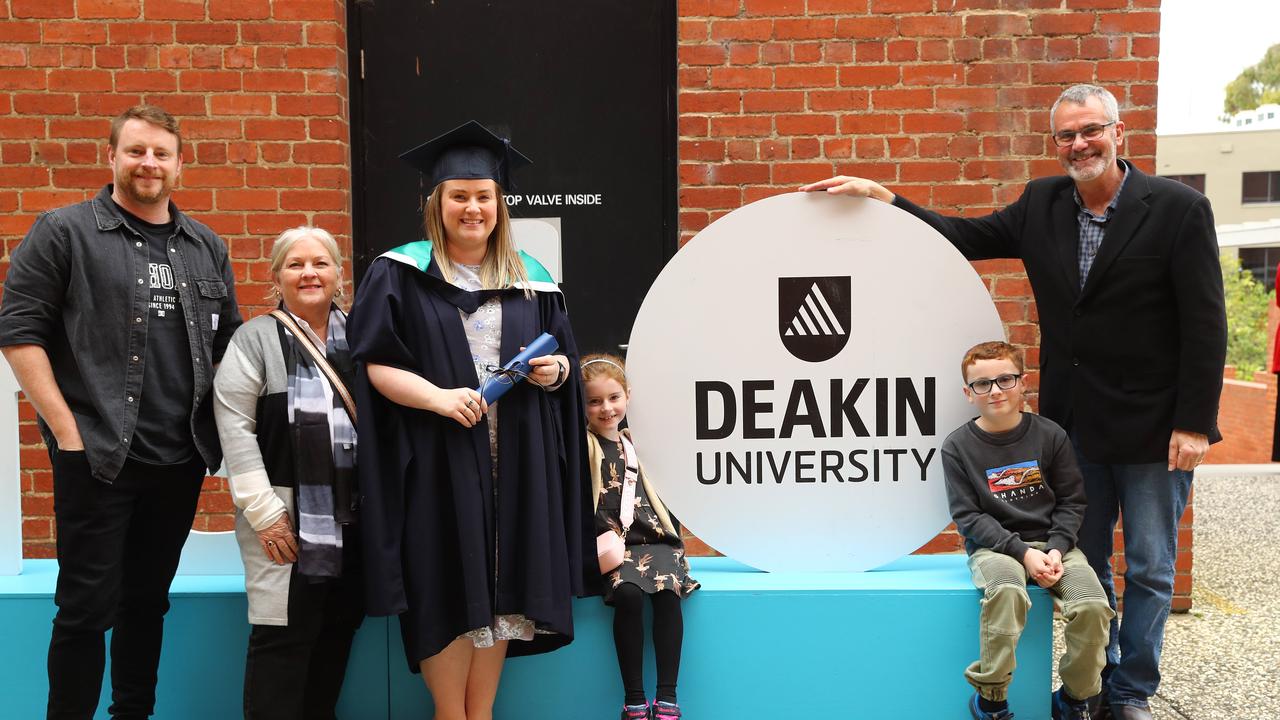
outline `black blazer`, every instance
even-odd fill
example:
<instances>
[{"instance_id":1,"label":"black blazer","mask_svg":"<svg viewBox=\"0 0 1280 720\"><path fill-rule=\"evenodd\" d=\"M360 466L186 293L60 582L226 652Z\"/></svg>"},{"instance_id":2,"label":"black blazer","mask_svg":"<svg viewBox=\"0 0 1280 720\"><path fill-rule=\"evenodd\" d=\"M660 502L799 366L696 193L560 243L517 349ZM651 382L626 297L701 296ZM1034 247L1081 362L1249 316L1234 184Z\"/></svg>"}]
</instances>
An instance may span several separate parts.
<instances>
[{"instance_id":1,"label":"black blazer","mask_svg":"<svg viewBox=\"0 0 1280 720\"><path fill-rule=\"evenodd\" d=\"M1207 434L1212 442L1220 440L1217 415L1226 350L1225 300L1213 217L1208 199L1178 182L1146 175L1129 163L1129 174L1084 287L1080 287L1077 261L1079 229L1073 181L1065 176L1032 180L1016 202L988 216L972 218L948 217L923 209L898 195L893 204L932 225L969 259L1021 258L1036 300L1041 333L1040 413L1072 431L1086 459L1106 463L1145 463L1166 461L1173 428Z\"/></svg>"}]
</instances>

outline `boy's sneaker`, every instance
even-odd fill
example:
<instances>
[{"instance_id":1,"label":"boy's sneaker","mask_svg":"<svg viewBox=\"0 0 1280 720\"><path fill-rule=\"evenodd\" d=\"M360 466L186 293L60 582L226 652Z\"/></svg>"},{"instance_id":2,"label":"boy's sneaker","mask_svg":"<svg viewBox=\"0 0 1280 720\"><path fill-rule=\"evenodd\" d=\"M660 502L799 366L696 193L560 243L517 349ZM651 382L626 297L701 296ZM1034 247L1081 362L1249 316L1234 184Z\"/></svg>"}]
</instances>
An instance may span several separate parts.
<instances>
[{"instance_id":1,"label":"boy's sneaker","mask_svg":"<svg viewBox=\"0 0 1280 720\"><path fill-rule=\"evenodd\" d=\"M650 720L678 720L682 715L678 704L664 701L655 701L651 708Z\"/></svg>"},{"instance_id":2,"label":"boy's sneaker","mask_svg":"<svg viewBox=\"0 0 1280 720\"><path fill-rule=\"evenodd\" d=\"M649 720L649 707L647 703L636 705L624 705L620 716L620 720Z\"/></svg>"},{"instance_id":3,"label":"boy's sneaker","mask_svg":"<svg viewBox=\"0 0 1280 720\"><path fill-rule=\"evenodd\" d=\"M1013 720L1014 714L1007 709L994 712L989 712L981 709L978 702L979 694L975 692L969 702L969 710L973 720Z\"/></svg>"},{"instance_id":4,"label":"boy's sneaker","mask_svg":"<svg viewBox=\"0 0 1280 720\"><path fill-rule=\"evenodd\" d=\"M1053 720L1091 720L1092 716L1087 701L1072 702L1067 699L1064 689L1060 688L1052 694L1051 703L1051 712Z\"/></svg>"}]
</instances>

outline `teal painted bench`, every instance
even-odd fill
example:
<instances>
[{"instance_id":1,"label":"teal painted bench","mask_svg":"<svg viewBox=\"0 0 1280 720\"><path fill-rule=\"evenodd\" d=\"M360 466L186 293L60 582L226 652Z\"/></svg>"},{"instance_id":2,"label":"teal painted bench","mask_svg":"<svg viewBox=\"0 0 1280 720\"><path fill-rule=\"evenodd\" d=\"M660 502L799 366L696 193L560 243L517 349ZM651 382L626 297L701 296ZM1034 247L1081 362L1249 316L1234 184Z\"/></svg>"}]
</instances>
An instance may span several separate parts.
<instances>
[{"instance_id":1,"label":"teal painted bench","mask_svg":"<svg viewBox=\"0 0 1280 720\"><path fill-rule=\"evenodd\" d=\"M971 586L963 555L908 556L880 570L864 573L762 573L725 558L691 558L693 574L704 586L685 603L685 639L680 681L680 702L689 720L750 717L768 707L770 718L903 718L921 720L968 717L964 706L971 692L961 672L977 655L979 592ZM167 619L156 716L160 720L224 720L240 717L244 651L248 629L241 576L178 576L171 591L172 608ZM504 672L496 712L498 718L575 720L614 717L622 695L611 637L611 611L594 597L575 604L576 641L557 653L510 660ZM21 575L0 578L0 621L4 626L0 682L4 718L42 718L47 688L45 658L54 608L52 598L57 568L55 561L27 560ZM431 702L420 677L407 672L396 619L367 618L357 637L338 712L344 720L428 718ZM1033 607L1021 645L1010 701L1020 720L1049 720L1052 603L1047 593L1032 587ZM106 718L110 682L105 682L98 718ZM645 686L652 691L655 678L650 655Z\"/></svg>"}]
</instances>

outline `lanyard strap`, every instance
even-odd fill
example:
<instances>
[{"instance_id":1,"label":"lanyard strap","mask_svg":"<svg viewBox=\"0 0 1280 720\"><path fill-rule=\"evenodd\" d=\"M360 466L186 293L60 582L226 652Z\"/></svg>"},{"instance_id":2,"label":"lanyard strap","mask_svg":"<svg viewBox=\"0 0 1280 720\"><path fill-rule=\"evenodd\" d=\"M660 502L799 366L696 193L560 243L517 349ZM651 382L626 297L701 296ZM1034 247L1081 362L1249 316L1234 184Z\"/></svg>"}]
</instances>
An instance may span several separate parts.
<instances>
[{"instance_id":1,"label":"lanyard strap","mask_svg":"<svg viewBox=\"0 0 1280 720\"><path fill-rule=\"evenodd\" d=\"M620 435L623 448L623 457L625 469L624 476L624 481L621 494L620 519L623 526L623 534L624 538L634 520L635 502L638 479L638 457L633 445L626 435Z\"/></svg>"}]
</instances>

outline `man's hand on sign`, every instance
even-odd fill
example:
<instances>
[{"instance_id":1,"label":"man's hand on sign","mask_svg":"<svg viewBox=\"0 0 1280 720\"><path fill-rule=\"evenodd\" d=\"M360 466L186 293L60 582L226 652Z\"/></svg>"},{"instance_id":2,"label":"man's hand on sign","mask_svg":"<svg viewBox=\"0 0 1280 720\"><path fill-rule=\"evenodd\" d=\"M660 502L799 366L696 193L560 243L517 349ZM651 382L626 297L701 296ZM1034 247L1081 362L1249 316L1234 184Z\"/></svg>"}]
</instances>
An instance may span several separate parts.
<instances>
[{"instance_id":1,"label":"man's hand on sign","mask_svg":"<svg viewBox=\"0 0 1280 720\"><path fill-rule=\"evenodd\" d=\"M888 203L892 203L896 195L877 183L867 179L848 176L836 176L831 178L802 186L799 191L804 192L825 191L830 194L843 195L858 197L868 197Z\"/></svg>"}]
</instances>

